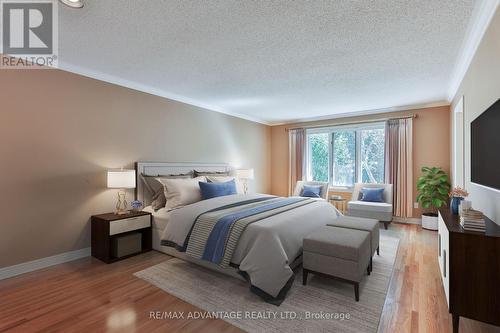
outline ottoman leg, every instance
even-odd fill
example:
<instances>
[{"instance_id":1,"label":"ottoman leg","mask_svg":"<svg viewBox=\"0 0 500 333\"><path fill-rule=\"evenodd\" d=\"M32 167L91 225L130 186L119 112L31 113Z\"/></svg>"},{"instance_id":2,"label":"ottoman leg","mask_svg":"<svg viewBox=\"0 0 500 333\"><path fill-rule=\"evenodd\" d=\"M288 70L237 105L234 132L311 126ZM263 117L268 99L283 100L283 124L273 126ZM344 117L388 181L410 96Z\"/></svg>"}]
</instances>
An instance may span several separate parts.
<instances>
[{"instance_id":1,"label":"ottoman leg","mask_svg":"<svg viewBox=\"0 0 500 333\"><path fill-rule=\"evenodd\" d=\"M359 284L360 283L356 282L354 284L355 300L358 301L359 301Z\"/></svg>"},{"instance_id":2,"label":"ottoman leg","mask_svg":"<svg viewBox=\"0 0 500 333\"><path fill-rule=\"evenodd\" d=\"M370 275L370 271L371 273L370 268L370 263L367 267L367 275Z\"/></svg>"},{"instance_id":3,"label":"ottoman leg","mask_svg":"<svg viewBox=\"0 0 500 333\"><path fill-rule=\"evenodd\" d=\"M388 228L388 224L390 224L388 222L384 222L384 227L387 231Z\"/></svg>"},{"instance_id":4,"label":"ottoman leg","mask_svg":"<svg viewBox=\"0 0 500 333\"><path fill-rule=\"evenodd\" d=\"M307 284L307 280L308 274L309 273L307 269L303 268L303 285L306 285Z\"/></svg>"},{"instance_id":5,"label":"ottoman leg","mask_svg":"<svg viewBox=\"0 0 500 333\"><path fill-rule=\"evenodd\" d=\"M380 256L380 251L378 246L376 250L378 256L379 254Z\"/></svg>"},{"instance_id":6,"label":"ottoman leg","mask_svg":"<svg viewBox=\"0 0 500 333\"><path fill-rule=\"evenodd\" d=\"M372 257L370 257L370 262L369 266L370 268L370 272L373 271L373 266Z\"/></svg>"}]
</instances>

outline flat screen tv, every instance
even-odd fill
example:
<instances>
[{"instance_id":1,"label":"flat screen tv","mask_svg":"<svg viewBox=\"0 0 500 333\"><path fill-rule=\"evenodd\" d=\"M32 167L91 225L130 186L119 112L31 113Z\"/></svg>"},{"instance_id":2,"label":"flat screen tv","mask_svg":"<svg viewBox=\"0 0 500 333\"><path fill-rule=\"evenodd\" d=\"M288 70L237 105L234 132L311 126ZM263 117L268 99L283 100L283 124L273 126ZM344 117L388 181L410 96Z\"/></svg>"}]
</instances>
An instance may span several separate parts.
<instances>
[{"instance_id":1,"label":"flat screen tv","mask_svg":"<svg viewBox=\"0 0 500 333\"><path fill-rule=\"evenodd\" d=\"M471 182L499 190L500 190L500 99L499 99L471 123Z\"/></svg>"}]
</instances>

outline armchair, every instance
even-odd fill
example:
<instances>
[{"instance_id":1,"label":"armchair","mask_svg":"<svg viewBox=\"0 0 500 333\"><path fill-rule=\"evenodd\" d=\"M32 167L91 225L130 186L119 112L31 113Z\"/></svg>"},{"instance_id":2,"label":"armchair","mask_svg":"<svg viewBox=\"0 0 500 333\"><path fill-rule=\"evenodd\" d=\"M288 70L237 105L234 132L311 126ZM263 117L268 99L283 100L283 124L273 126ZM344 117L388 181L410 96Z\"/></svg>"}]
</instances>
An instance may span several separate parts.
<instances>
[{"instance_id":1,"label":"armchair","mask_svg":"<svg viewBox=\"0 0 500 333\"><path fill-rule=\"evenodd\" d=\"M393 212L393 184L380 184L356 183L352 195L352 200L348 202L348 214L346 215L352 216L376 219L383 223L386 230L389 224L392 220ZM362 192L361 191L362 188L384 188L383 197L383 202L373 202L361 201Z\"/></svg>"},{"instance_id":2,"label":"armchair","mask_svg":"<svg viewBox=\"0 0 500 333\"><path fill-rule=\"evenodd\" d=\"M297 181L293 194L293 196L301 196L304 185L315 186L321 186L321 188L320 195L321 199L327 200L328 194L328 183L326 182L310 181Z\"/></svg>"}]
</instances>

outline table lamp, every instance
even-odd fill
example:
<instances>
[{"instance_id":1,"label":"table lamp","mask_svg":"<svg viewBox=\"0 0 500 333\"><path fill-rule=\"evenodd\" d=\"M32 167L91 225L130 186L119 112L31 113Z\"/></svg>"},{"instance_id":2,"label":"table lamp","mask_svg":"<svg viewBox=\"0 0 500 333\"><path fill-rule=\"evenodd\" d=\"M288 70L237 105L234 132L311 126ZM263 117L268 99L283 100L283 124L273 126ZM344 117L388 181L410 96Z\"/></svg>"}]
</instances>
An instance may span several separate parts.
<instances>
[{"instance_id":1,"label":"table lamp","mask_svg":"<svg viewBox=\"0 0 500 333\"><path fill-rule=\"evenodd\" d=\"M128 213L127 207L126 194L125 189L130 189L136 187L136 181L135 170L121 169L117 169L113 170L107 170L107 188L119 189L117 194L118 198L115 214L121 215Z\"/></svg>"},{"instance_id":2,"label":"table lamp","mask_svg":"<svg viewBox=\"0 0 500 333\"><path fill-rule=\"evenodd\" d=\"M254 179L254 169L237 169L236 172L237 177L243 181L244 191L245 194L249 193L248 192L248 180L250 180Z\"/></svg>"}]
</instances>

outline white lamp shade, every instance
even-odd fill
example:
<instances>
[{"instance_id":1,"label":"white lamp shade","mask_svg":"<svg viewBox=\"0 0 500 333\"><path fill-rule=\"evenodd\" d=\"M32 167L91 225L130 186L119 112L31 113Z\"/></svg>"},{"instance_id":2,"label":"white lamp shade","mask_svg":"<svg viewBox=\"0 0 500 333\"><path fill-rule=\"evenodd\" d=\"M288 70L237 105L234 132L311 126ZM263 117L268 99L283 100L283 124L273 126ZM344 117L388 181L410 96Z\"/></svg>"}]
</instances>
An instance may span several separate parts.
<instances>
[{"instance_id":1,"label":"white lamp shade","mask_svg":"<svg viewBox=\"0 0 500 333\"><path fill-rule=\"evenodd\" d=\"M254 169L240 169L236 171L237 177L241 179L254 179Z\"/></svg>"},{"instance_id":2,"label":"white lamp shade","mask_svg":"<svg viewBox=\"0 0 500 333\"><path fill-rule=\"evenodd\" d=\"M136 188L136 181L135 170L118 169L120 170L108 170L107 175L107 188L116 188L120 189L131 188Z\"/></svg>"}]
</instances>

